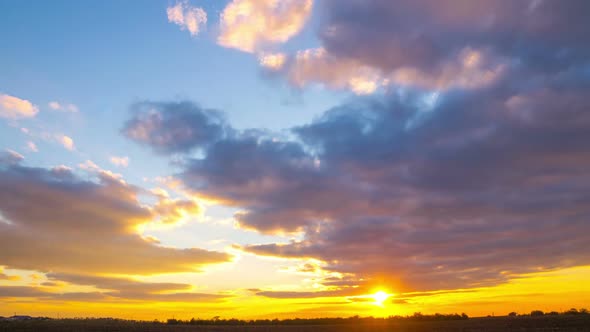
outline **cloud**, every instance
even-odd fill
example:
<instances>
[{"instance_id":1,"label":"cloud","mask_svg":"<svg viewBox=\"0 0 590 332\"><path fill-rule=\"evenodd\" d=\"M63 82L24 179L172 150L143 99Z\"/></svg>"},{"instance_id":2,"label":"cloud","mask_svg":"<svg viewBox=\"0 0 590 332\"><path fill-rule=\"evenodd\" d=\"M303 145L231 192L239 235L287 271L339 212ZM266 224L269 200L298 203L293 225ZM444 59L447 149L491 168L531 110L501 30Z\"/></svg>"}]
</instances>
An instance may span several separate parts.
<instances>
[{"instance_id":1,"label":"cloud","mask_svg":"<svg viewBox=\"0 0 590 332\"><path fill-rule=\"evenodd\" d=\"M311 13L312 5L312 0L232 0L225 8L220 17L220 34L217 41L222 46L236 49L246 52L253 53L268 44L284 43L301 31Z\"/></svg>"},{"instance_id":2,"label":"cloud","mask_svg":"<svg viewBox=\"0 0 590 332\"><path fill-rule=\"evenodd\" d=\"M386 88L391 85L415 87L434 90L463 89L481 88L494 82L502 76L506 70L507 65L501 61L492 61L483 52L469 48L462 49L453 60L440 65L436 73L429 73L420 68L403 67L389 72L383 72L354 59L342 59L329 54L324 48L298 51L295 58L288 62L285 74L294 86L301 87L314 83L322 84L335 89L348 89L359 95L371 94L382 88Z\"/></svg>"},{"instance_id":3,"label":"cloud","mask_svg":"<svg viewBox=\"0 0 590 332\"><path fill-rule=\"evenodd\" d=\"M314 291L304 292L306 291L261 291L256 293L256 295L270 298L283 299L311 298L335 297L356 296L366 294L367 289L340 289L336 290ZM347 302L343 302L344 305Z\"/></svg>"},{"instance_id":4,"label":"cloud","mask_svg":"<svg viewBox=\"0 0 590 332\"><path fill-rule=\"evenodd\" d=\"M487 86L512 71L525 69L555 72L568 69L572 65L587 63L590 50L583 36L590 26L582 13L588 9L588 3L582 0L564 2L538 1L534 0L517 2L485 0L475 5L464 0L450 3L432 0L417 1L405 0L397 1L379 0L368 3L354 0L327 0L318 7L320 20L318 29L320 48L299 51L289 56L281 72L289 82L298 87L319 84L336 89L348 89L357 94L367 94L398 87L408 87L435 90L460 89L476 89ZM414 22L421 22L419 27Z\"/></svg>"},{"instance_id":5,"label":"cloud","mask_svg":"<svg viewBox=\"0 0 590 332\"><path fill-rule=\"evenodd\" d=\"M36 298L45 301L49 301L86 302L90 301L95 302L99 301L106 302L121 302L122 300L152 302L156 301L160 302L218 302L229 297L224 295L188 292L159 293L149 292L138 292L118 291L102 292L98 291L82 292L57 292L48 290L47 287L11 286L0 286L0 298ZM126 285L131 286L142 285L138 282L132 282L131 280Z\"/></svg>"},{"instance_id":6,"label":"cloud","mask_svg":"<svg viewBox=\"0 0 590 332\"><path fill-rule=\"evenodd\" d=\"M236 130L225 122L209 130L211 119L193 106L182 112L169 112L170 106L156 110L150 122L135 114L126 128L149 128L144 135L127 135L161 153L175 152L180 170L175 176L184 188L199 197L238 209L234 217L240 227L264 233L297 233L299 239L286 243L264 243L245 246L241 249L260 255L320 260L324 271L342 273L347 280L325 280L325 287L354 287L377 281L403 291L425 291L486 286L502 283L520 274L590 264L585 244L590 243L590 190L590 97L589 45L583 42L589 24L583 13L589 9L587 1L550 2L506 1L460 1L449 4L439 1L327 1L321 3L320 47L285 56L261 55L261 65L300 86L315 83L351 90L359 94L383 93L355 98L326 112L311 122L289 129L286 134L260 130ZM218 133L195 137L193 132Z\"/></svg>"},{"instance_id":7,"label":"cloud","mask_svg":"<svg viewBox=\"0 0 590 332\"><path fill-rule=\"evenodd\" d=\"M68 103L60 103L56 101L52 101L47 105L53 110L67 112L75 113L79 112L79 108L76 105Z\"/></svg>"},{"instance_id":8,"label":"cloud","mask_svg":"<svg viewBox=\"0 0 590 332\"><path fill-rule=\"evenodd\" d=\"M24 118L30 118L35 116L39 112L38 107L27 100L21 99L17 97L4 94L0 94L0 116L5 118L14 120Z\"/></svg>"},{"instance_id":9,"label":"cloud","mask_svg":"<svg viewBox=\"0 0 590 332\"><path fill-rule=\"evenodd\" d=\"M126 157L111 156L109 159L112 164L116 166L123 167L128 167L129 163L129 157L125 156Z\"/></svg>"},{"instance_id":10,"label":"cloud","mask_svg":"<svg viewBox=\"0 0 590 332\"><path fill-rule=\"evenodd\" d=\"M224 117L218 110L204 109L193 103L186 102L172 102L166 103L146 102L138 103L132 106L133 117L126 123L122 131L125 136L135 141L148 146L158 153L165 154L180 152L201 148L224 136L227 128Z\"/></svg>"},{"instance_id":11,"label":"cloud","mask_svg":"<svg viewBox=\"0 0 590 332\"><path fill-rule=\"evenodd\" d=\"M520 273L587 264L589 258L583 249L588 241L589 190L590 151L588 78L573 72L546 75L543 81L524 71L476 90L440 92L437 96L418 90L408 90L405 94L393 93L380 97L360 98L327 111L311 123L291 129L291 138L263 131L237 131L209 142L199 155L185 158L179 163L183 168L177 176L186 188L198 196L240 209L235 216L239 226L265 233L302 232L304 239L284 244L271 243L246 246L244 250L257 254L296 258L313 258L324 262L323 269L356 276L357 286L364 280L380 279L404 290L454 289L501 283ZM163 131L174 132L175 128L161 127Z\"/></svg>"},{"instance_id":12,"label":"cloud","mask_svg":"<svg viewBox=\"0 0 590 332\"><path fill-rule=\"evenodd\" d=\"M194 7L189 4L188 1L179 1L173 6L167 8L167 13L168 21L181 27L181 30L188 30L191 35L194 36L198 35L202 26L206 26L207 20L207 14L201 7Z\"/></svg>"},{"instance_id":13,"label":"cloud","mask_svg":"<svg viewBox=\"0 0 590 332\"><path fill-rule=\"evenodd\" d=\"M221 300L228 297L223 295L192 292L193 285L181 283L169 283L161 282L157 283L143 282L128 278L96 276L91 275L60 273L50 273L46 277L53 282L57 282L61 283L65 282L74 285L92 286L100 290L97 292L80 294L96 294L103 298L148 301L175 301L190 302L194 301L205 302L213 302ZM80 293L67 293L56 296L56 299L64 299L64 295L69 298L74 297L79 298Z\"/></svg>"},{"instance_id":14,"label":"cloud","mask_svg":"<svg viewBox=\"0 0 590 332\"><path fill-rule=\"evenodd\" d=\"M5 149L7 150L0 152L0 163L3 164L9 164L7 165L17 164L21 161L24 160L24 156L17 152L9 149Z\"/></svg>"},{"instance_id":15,"label":"cloud","mask_svg":"<svg viewBox=\"0 0 590 332\"><path fill-rule=\"evenodd\" d=\"M267 69L275 71L281 69L285 63L286 59L286 55L282 53L271 53L269 54L264 54L260 56L259 57L259 61L261 66Z\"/></svg>"},{"instance_id":16,"label":"cloud","mask_svg":"<svg viewBox=\"0 0 590 332\"><path fill-rule=\"evenodd\" d=\"M4 273L3 274L3 270L0 266L0 280L14 281L18 281L21 280L21 277L17 275L8 275Z\"/></svg>"},{"instance_id":17,"label":"cloud","mask_svg":"<svg viewBox=\"0 0 590 332\"><path fill-rule=\"evenodd\" d=\"M27 143L27 148L32 152L37 152L39 151L38 148L34 142L30 141L28 142Z\"/></svg>"},{"instance_id":18,"label":"cloud","mask_svg":"<svg viewBox=\"0 0 590 332\"><path fill-rule=\"evenodd\" d=\"M168 273L198 270L202 265L229 261L228 254L195 248L181 249L161 246L140 236L137 230L139 225L174 217L166 215L168 211L141 205L137 199L139 189L100 173L96 182L81 179L66 169L31 168L12 163L0 166L0 212L10 223L0 223L0 262L8 268L32 270L44 272L83 274L93 273L140 274Z\"/></svg>"},{"instance_id":19,"label":"cloud","mask_svg":"<svg viewBox=\"0 0 590 332\"><path fill-rule=\"evenodd\" d=\"M59 142L68 150L73 151L76 149L75 146L73 139L71 137L64 135L62 135L58 137Z\"/></svg>"}]
</instances>

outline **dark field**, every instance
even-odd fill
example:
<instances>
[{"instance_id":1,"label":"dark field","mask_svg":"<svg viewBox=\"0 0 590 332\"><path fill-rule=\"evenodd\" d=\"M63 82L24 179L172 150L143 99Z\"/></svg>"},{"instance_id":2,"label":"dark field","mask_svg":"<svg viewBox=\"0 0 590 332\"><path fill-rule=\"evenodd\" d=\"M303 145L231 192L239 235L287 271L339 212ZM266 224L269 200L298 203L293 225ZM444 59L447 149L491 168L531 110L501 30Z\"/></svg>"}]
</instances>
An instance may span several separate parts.
<instances>
[{"instance_id":1,"label":"dark field","mask_svg":"<svg viewBox=\"0 0 590 332\"><path fill-rule=\"evenodd\" d=\"M451 332L459 331L464 332L487 332L516 331L522 332L533 331L553 331L557 332L590 331L590 314L581 316L507 317L471 318L467 320L447 321L430 321L418 322L414 321L367 324L319 325L284 326L261 325L257 326L199 326L158 324L147 322L142 322L99 320L59 320L37 321L8 321L0 322L0 332L89 332L129 332L134 331L151 332L212 331L259 332L296 332L300 331L305 332L317 331L322 332L374 332L389 331L412 332L424 332L428 331Z\"/></svg>"}]
</instances>

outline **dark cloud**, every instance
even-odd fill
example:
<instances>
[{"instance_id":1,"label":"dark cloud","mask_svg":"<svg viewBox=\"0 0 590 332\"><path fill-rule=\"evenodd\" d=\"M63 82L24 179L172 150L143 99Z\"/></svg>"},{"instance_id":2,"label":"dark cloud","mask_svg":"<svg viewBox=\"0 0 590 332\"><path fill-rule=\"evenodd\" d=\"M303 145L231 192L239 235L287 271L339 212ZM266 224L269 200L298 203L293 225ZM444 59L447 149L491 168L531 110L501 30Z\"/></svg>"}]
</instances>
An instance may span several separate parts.
<instances>
[{"instance_id":1,"label":"dark cloud","mask_svg":"<svg viewBox=\"0 0 590 332\"><path fill-rule=\"evenodd\" d=\"M245 250L264 255L317 258L327 263L326 269L355 275L358 279L346 280L345 285L360 285L374 280L395 285L401 290L426 290L489 285L507 280L514 274L588 263L588 232L590 168L590 104L585 83L576 75L553 77L531 88L522 88L523 78L503 81L486 89L468 92L457 91L442 94L426 109L423 104L428 94L416 92L361 99L330 110L310 124L293 128L294 139L273 139L266 135L237 135L219 140L207 148L201 158L186 158L184 171L179 175L186 186L199 194L242 209L236 216L241 226L265 232L304 231L304 239L298 242L247 246Z\"/></svg>"},{"instance_id":2,"label":"dark cloud","mask_svg":"<svg viewBox=\"0 0 590 332\"><path fill-rule=\"evenodd\" d=\"M63 293L51 291L47 288L27 286L0 286L0 298L4 299L13 298L34 298L46 301L71 302L69 301L80 302L96 301L111 302L131 301L150 302L192 302L196 301L203 302L219 302L229 297L227 296L215 294L194 293L186 292L164 293L122 291L106 292L93 291L89 292L67 292Z\"/></svg>"},{"instance_id":3,"label":"dark cloud","mask_svg":"<svg viewBox=\"0 0 590 332\"><path fill-rule=\"evenodd\" d=\"M194 103L186 102L169 102L165 103L153 102L145 102L137 103L132 106L133 117L127 122L122 130L123 134L134 141L150 147L156 152L164 154L189 151L198 148L203 148L223 137L227 130L224 117L218 110L204 109Z\"/></svg>"},{"instance_id":4,"label":"dark cloud","mask_svg":"<svg viewBox=\"0 0 590 332\"><path fill-rule=\"evenodd\" d=\"M223 295L215 294L197 293L191 292L192 285L183 283L143 282L128 278L113 277L60 273L51 273L47 275L50 280L78 285L93 286L103 291L98 293L104 297L130 300L149 301L209 301L218 301L228 297ZM68 296L72 293L66 293L58 297L60 300L64 296Z\"/></svg>"},{"instance_id":5,"label":"dark cloud","mask_svg":"<svg viewBox=\"0 0 590 332\"><path fill-rule=\"evenodd\" d=\"M228 261L228 254L195 248L179 249L160 246L141 237L136 230L137 225L158 219L167 220L172 217L140 204L137 199L138 189L114 178L101 174L98 182L80 179L69 172L68 177L62 172L40 168L33 168L13 164L0 166L0 212L4 222L0 222L0 264L10 268L34 270L45 272L145 274L198 270L204 264Z\"/></svg>"},{"instance_id":6,"label":"dark cloud","mask_svg":"<svg viewBox=\"0 0 590 332\"><path fill-rule=\"evenodd\" d=\"M296 86L318 83L334 88L347 88L359 94L372 93L380 88L417 87L433 90L472 89L484 87L515 71L527 71L529 75L559 72L589 64L590 50L587 33L590 29L587 16L590 11L590 4L584 0L560 1L532 0L515 1L505 0L485 0L476 2L465 0L403 0L399 1L379 0L366 1L350 0L326 0L317 7L321 11L318 35L321 42L319 48L300 51L289 57L283 68L271 70L283 75Z\"/></svg>"},{"instance_id":7,"label":"dark cloud","mask_svg":"<svg viewBox=\"0 0 590 332\"><path fill-rule=\"evenodd\" d=\"M587 188L590 180L590 119L589 115L590 103L584 90L561 91L557 88L545 88L534 92L518 92L493 89L477 94L447 95L415 125L419 112L400 100L366 103L332 110L314 123L294 129L317 155L331 180L318 191L331 192L330 203L345 206L338 209L312 211L321 227L307 227L304 241L285 244L254 245L247 249L255 253L291 257L313 257L329 262L328 269L388 280L391 284L401 284L411 289L439 289L483 285L507 280L512 273L530 272L540 267L554 268L588 263L589 257L584 248L587 241L590 194ZM310 198L309 207L314 207L314 197L301 193L273 192L274 202L287 202ZM308 225L302 220L284 219L285 229ZM355 183L345 193L342 183Z\"/></svg>"},{"instance_id":8,"label":"dark cloud","mask_svg":"<svg viewBox=\"0 0 590 332\"><path fill-rule=\"evenodd\" d=\"M316 291L311 291L307 292L301 291L263 291L256 293L256 295L271 298L285 299L292 298L313 298L334 297L351 296L355 296L362 295L365 290L357 289L336 289L338 290Z\"/></svg>"},{"instance_id":9,"label":"dark cloud","mask_svg":"<svg viewBox=\"0 0 590 332\"><path fill-rule=\"evenodd\" d=\"M566 67L577 61L586 61L590 47L587 42L587 32L590 27L586 16L590 11L590 4L585 0L562 1L531 0L527 1L489 0L474 2L466 0L403 0L394 2L386 0L361 1L351 0L347 1L327 0L323 7L324 18L320 34L324 47L331 53L339 57L359 59L362 63L387 71L402 67L409 67L434 69L458 54L464 48L488 49L499 55L517 59L525 65Z\"/></svg>"},{"instance_id":10,"label":"dark cloud","mask_svg":"<svg viewBox=\"0 0 590 332\"><path fill-rule=\"evenodd\" d=\"M4 151L0 151L0 163L3 164L16 164L24 160L24 157L18 153L14 151L10 150L6 150Z\"/></svg>"}]
</instances>

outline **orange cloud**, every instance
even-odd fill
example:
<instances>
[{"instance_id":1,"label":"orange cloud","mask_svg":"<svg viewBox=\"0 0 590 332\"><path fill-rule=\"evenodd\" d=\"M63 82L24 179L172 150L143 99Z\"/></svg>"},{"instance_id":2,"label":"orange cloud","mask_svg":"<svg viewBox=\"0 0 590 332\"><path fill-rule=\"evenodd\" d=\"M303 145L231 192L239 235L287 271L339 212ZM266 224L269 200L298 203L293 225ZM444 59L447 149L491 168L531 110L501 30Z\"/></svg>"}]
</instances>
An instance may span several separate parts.
<instances>
[{"instance_id":1,"label":"orange cloud","mask_svg":"<svg viewBox=\"0 0 590 332\"><path fill-rule=\"evenodd\" d=\"M75 145L73 140L71 137L64 135L60 135L62 136L58 138L60 143L68 150L72 151L75 150Z\"/></svg>"},{"instance_id":2,"label":"orange cloud","mask_svg":"<svg viewBox=\"0 0 590 332\"><path fill-rule=\"evenodd\" d=\"M312 0L234 0L226 6L221 15L220 20L221 32L218 38L218 43L223 46L240 50L246 52L253 53L264 44L277 43L284 43L301 31L311 12L312 6Z\"/></svg>"},{"instance_id":3,"label":"orange cloud","mask_svg":"<svg viewBox=\"0 0 590 332\"><path fill-rule=\"evenodd\" d=\"M35 116L39 111L36 105L27 100L21 99L17 97L4 94L0 94L0 117L11 119L30 118Z\"/></svg>"}]
</instances>

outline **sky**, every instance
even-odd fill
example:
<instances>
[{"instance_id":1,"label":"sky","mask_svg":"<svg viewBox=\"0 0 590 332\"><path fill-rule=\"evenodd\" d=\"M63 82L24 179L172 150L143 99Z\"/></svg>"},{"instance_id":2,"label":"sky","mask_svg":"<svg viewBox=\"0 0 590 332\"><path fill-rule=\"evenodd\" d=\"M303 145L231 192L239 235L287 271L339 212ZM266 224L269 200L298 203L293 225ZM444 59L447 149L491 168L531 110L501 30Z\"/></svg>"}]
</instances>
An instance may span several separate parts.
<instances>
[{"instance_id":1,"label":"sky","mask_svg":"<svg viewBox=\"0 0 590 332\"><path fill-rule=\"evenodd\" d=\"M473 316L587 307L590 296L590 31L590 1L508 0L282 0L48 1L8 0L0 2L0 301L0 316L19 314L54 317L116 317L132 319L201 318L264 318L407 315L414 313L466 313Z\"/></svg>"}]
</instances>

